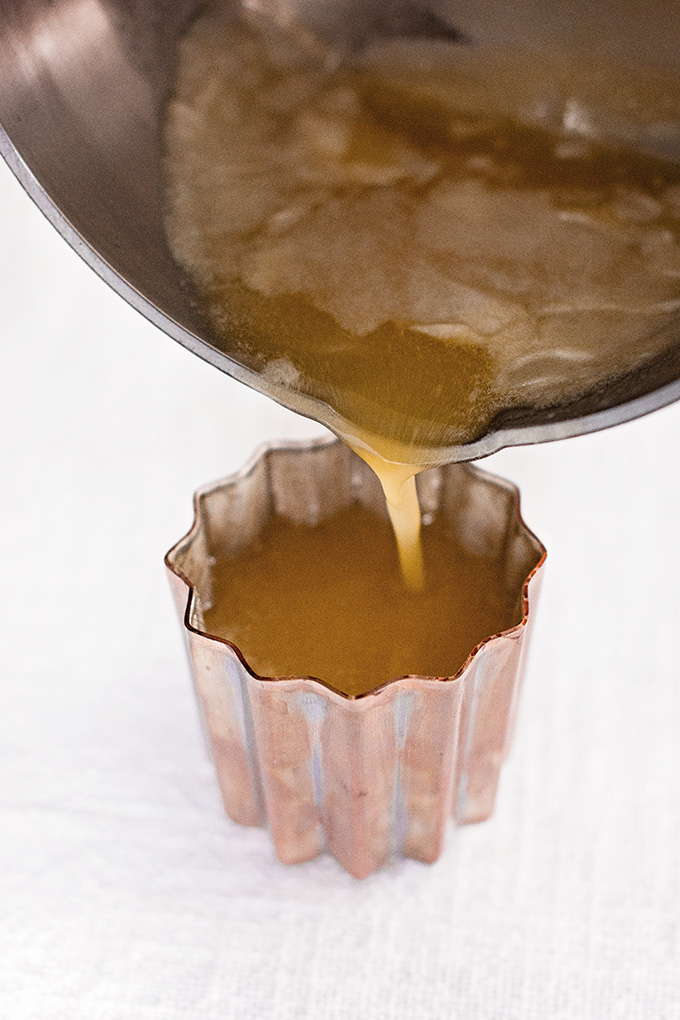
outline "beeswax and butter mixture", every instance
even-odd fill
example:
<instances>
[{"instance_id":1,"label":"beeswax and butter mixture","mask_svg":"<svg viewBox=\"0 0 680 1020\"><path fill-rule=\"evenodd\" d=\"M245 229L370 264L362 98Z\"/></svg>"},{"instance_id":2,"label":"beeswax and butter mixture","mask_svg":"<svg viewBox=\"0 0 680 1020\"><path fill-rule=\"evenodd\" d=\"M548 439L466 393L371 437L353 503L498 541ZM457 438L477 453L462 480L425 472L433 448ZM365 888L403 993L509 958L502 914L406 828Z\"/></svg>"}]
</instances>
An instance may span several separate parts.
<instances>
[{"instance_id":1,"label":"beeswax and butter mixture","mask_svg":"<svg viewBox=\"0 0 680 1020\"><path fill-rule=\"evenodd\" d=\"M446 460L446 448L479 436L497 411L515 405L543 406L570 399L634 367L676 340L680 303L680 164L667 157L680 158L680 81L668 73L617 68L565 52L537 53L414 40L384 42L340 63L306 37L268 21L220 12L219 7L198 19L181 42L175 92L166 119L167 224L173 254L194 279L229 352L258 371L284 402L302 391L332 408L332 427L343 438L393 461Z\"/></svg>"},{"instance_id":2,"label":"beeswax and butter mixture","mask_svg":"<svg viewBox=\"0 0 680 1020\"><path fill-rule=\"evenodd\" d=\"M385 490L407 588L427 591L414 472L452 457L452 449L483 434L498 412L515 407L549 407L570 401L640 366L678 341L680 294L680 93L678 77L658 70L611 67L597 57L408 39L383 41L341 60L306 33L259 15L216 6L194 22L181 42L174 95L168 106L165 129L168 237L175 259L189 272L228 354L261 375L263 389L294 408L300 394L316 399L319 417L374 467Z\"/></svg>"},{"instance_id":3,"label":"beeswax and butter mixture","mask_svg":"<svg viewBox=\"0 0 680 1020\"><path fill-rule=\"evenodd\" d=\"M314 676L350 695L360 695L402 674L445 677L454 675L480 641L519 623L523 617L521 591L508 583L503 555L477 555L464 547L441 515L422 530L426 585L420 593L411 592L403 585L390 523L355 503L311 528L279 518L272 519L255 542L234 558L218 561L214 568L211 600L203 615L207 633L229 639L243 651L250 666L262 676Z\"/></svg>"}]
</instances>

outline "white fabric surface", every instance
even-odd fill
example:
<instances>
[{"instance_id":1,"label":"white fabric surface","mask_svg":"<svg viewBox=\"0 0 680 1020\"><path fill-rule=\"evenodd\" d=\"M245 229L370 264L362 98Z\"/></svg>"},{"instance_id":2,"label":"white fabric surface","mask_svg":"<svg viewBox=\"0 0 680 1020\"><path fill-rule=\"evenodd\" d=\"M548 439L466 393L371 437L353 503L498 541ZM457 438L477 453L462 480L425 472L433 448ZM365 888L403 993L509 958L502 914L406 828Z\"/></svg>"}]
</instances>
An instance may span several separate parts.
<instances>
[{"instance_id":1,"label":"white fabric surface","mask_svg":"<svg viewBox=\"0 0 680 1020\"><path fill-rule=\"evenodd\" d=\"M360 884L327 857L291 869L276 863L266 831L240 828L224 817L200 729L161 557L190 524L192 489L236 468L264 438L314 435L322 431L214 371L149 325L95 277L47 224L3 166L0 173L2 362L0 371L2 564L0 722L0 1016L9 1020L406 1020L673 1020L680 1017L680 700L678 622L680 573L680 405L603 434L497 455L486 464L521 484L525 518L549 547L549 561L513 753L504 772L496 814L490 822L450 833L447 851L433 867L402 859Z\"/></svg>"}]
</instances>

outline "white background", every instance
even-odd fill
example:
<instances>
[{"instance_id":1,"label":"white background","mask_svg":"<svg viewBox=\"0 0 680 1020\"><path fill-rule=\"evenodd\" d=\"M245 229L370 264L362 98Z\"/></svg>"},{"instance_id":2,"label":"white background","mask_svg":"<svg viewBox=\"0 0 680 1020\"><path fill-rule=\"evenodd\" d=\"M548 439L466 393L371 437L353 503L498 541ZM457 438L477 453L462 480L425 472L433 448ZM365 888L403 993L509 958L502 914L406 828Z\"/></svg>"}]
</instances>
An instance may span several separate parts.
<instances>
[{"instance_id":1,"label":"white background","mask_svg":"<svg viewBox=\"0 0 680 1020\"><path fill-rule=\"evenodd\" d=\"M400 859L364 882L354 881L328 857L290 869L276 862L266 831L239 827L224 817L203 740L161 559L190 524L192 489L238 467L262 439L320 434L319 426L296 417L210 368L144 321L79 261L2 167L0 171L0 447L0 1016L9 1020L407 1020L673 1020L680 1017L680 510L680 405L601 435L498 454L485 465L521 484L525 519L549 547L549 559L514 749L503 776L493 821L450 833L447 851L433 867Z\"/></svg>"}]
</instances>

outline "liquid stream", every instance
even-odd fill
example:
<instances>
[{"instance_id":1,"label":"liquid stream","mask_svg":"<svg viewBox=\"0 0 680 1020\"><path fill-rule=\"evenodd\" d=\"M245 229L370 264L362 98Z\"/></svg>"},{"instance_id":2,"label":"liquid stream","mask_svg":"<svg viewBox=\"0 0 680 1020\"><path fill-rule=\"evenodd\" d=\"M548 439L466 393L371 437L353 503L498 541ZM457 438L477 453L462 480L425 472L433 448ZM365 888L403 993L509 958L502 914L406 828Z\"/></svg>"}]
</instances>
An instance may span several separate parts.
<instances>
[{"instance_id":1,"label":"liquid stream","mask_svg":"<svg viewBox=\"0 0 680 1020\"><path fill-rule=\"evenodd\" d=\"M390 462L363 449L354 449L375 472L385 495L387 508L396 541L402 578L407 588L415 592L423 590L425 583L425 572L421 539L421 516L416 484L416 475L424 468Z\"/></svg>"}]
</instances>

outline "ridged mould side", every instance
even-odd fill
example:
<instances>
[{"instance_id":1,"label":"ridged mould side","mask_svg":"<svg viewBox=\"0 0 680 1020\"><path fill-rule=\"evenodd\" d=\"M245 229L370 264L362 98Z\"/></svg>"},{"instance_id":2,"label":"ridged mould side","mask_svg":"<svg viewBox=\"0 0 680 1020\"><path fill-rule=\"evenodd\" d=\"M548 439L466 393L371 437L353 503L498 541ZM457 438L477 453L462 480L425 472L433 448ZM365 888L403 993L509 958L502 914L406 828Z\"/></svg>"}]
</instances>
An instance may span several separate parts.
<instances>
[{"instance_id":1,"label":"ridged mould side","mask_svg":"<svg viewBox=\"0 0 680 1020\"><path fill-rule=\"evenodd\" d=\"M502 555L504 582L521 605L521 623L478 644L455 676L444 678L409 676L396 678L359 697L349 697L314 678L262 678L251 670L237 647L203 632L202 603L210 598L210 568L215 550L234 553L250 543L272 513L312 525L356 499L379 514L386 514L376 476L341 443L324 441L263 448L240 473L200 490L195 497L195 519L191 531L167 554L166 565L188 647L194 681L226 811L233 820L244 825L269 826L279 858L286 863L305 862L328 850L353 876L364 877L379 868L393 852L431 862L441 853L449 817L462 824L486 819L493 810L501 767L509 748L526 652L546 551L521 520L516 487L471 466L454 463L419 476L419 491L423 512L446 514L460 541L475 554Z\"/></svg>"}]
</instances>

